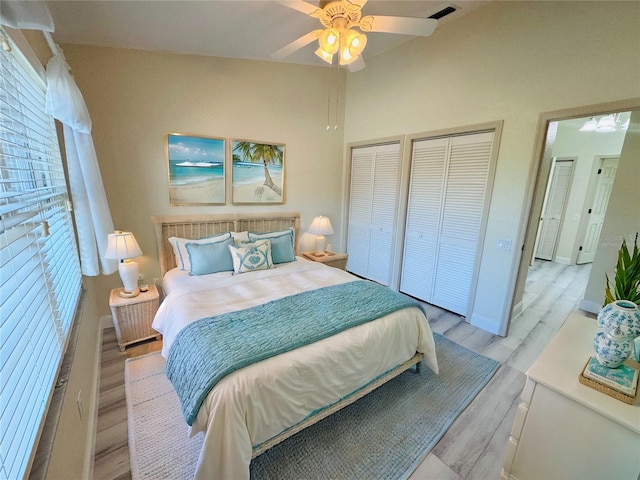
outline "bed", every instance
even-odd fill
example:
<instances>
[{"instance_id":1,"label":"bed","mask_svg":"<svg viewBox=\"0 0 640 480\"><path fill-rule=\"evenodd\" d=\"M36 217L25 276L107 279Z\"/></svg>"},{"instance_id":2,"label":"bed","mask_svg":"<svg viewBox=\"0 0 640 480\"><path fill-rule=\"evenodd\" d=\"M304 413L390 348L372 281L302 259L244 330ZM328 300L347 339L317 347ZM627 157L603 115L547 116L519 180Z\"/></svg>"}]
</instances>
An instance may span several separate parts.
<instances>
[{"instance_id":1,"label":"bed","mask_svg":"<svg viewBox=\"0 0 640 480\"><path fill-rule=\"evenodd\" d=\"M151 217L155 227L165 297L152 325L163 335L163 354L168 360L167 373L178 392L191 434L203 432L204 440L194 478L248 478L251 459L292 435L349 404L411 367L418 372L421 361L437 373L438 369L433 336L423 311L396 293L353 276L347 272L304 259L293 253L293 261L281 261L269 268L239 274L228 270L191 275L197 269L198 255L188 255L195 262L186 268L176 249L176 237L188 243L190 254L201 250L188 239L225 238L232 254L249 240L253 248L273 248L275 262L279 238L288 230L297 241L301 217L296 213ZM216 379L211 388L188 396L184 394L185 385L202 384L204 373L211 367L202 358L236 356L249 355L255 363L246 362ZM297 336L315 316L323 315L321 325L312 327L329 331L315 340L300 344ZM239 341L226 355L218 354L219 342ZM227 335L240 321L252 316L246 330ZM370 312L349 313L341 306L352 303ZM269 243L253 235L247 240L247 232L270 232ZM367 315L372 319L351 324L351 319ZM280 349L280 343L289 342L296 348ZM351 326L344 329L330 330L343 322ZM212 347L202 339L207 335L216 346ZM226 232L234 232L229 241ZM331 321L334 315L344 316ZM253 346L263 340L265 345Z\"/></svg>"}]
</instances>

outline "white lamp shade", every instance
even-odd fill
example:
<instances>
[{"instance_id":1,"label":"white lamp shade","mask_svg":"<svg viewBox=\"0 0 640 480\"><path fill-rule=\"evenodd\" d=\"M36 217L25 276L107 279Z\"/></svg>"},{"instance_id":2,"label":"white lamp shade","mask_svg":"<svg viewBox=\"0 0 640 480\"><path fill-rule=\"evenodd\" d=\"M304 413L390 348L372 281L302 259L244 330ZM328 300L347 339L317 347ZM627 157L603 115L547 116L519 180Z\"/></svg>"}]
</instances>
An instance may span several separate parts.
<instances>
[{"instance_id":1,"label":"white lamp shade","mask_svg":"<svg viewBox=\"0 0 640 480\"><path fill-rule=\"evenodd\" d=\"M318 216L314 218L314 219L307 233L318 235L330 235L334 233L329 218L324 216Z\"/></svg>"},{"instance_id":2,"label":"white lamp shade","mask_svg":"<svg viewBox=\"0 0 640 480\"><path fill-rule=\"evenodd\" d=\"M135 238L131 232L116 231L115 233L108 235L108 244L107 251L104 258L121 260L141 256L142 252Z\"/></svg>"}]
</instances>

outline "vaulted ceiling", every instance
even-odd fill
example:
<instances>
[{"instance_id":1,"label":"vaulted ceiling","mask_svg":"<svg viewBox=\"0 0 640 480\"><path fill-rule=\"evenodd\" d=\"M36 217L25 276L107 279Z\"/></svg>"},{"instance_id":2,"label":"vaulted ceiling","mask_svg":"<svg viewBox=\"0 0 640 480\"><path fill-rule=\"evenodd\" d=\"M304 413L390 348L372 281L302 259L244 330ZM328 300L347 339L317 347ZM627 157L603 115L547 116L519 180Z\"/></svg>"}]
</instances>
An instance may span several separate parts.
<instances>
[{"instance_id":1,"label":"vaulted ceiling","mask_svg":"<svg viewBox=\"0 0 640 480\"><path fill-rule=\"evenodd\" d=\"M220 57L273 61L271 54L303 35L321 27L319 20L271 0L158 1L146 0L127 1L107 0L75 1L54 1L48 2L56 27L54 38L58 43L70 43ZM363 15L384 15L426 18L452 5L456 6L456 11L440 19L434 35L461 16L489 2L470 0L452 2L440 0L369 0L363 8ZM370 33L363 56L365 60L416 37L387 33ZM314 54L315 45L308 45L282 61L286 62L311 65L327 65ZM318 1L310 0L312 4L319 5Z\"/></svg>"}]
</instances>

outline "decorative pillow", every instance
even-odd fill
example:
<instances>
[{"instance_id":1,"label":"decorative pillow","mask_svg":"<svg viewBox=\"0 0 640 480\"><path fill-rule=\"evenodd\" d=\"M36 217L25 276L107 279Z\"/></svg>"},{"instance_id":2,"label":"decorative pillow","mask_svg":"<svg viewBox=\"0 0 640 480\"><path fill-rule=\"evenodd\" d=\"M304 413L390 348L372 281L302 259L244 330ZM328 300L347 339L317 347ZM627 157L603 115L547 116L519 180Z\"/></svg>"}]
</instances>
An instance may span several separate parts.
<instances>
[{"instance_id":1,"label":"decorative pillow","mask_svg":"<svg viewBox=\"0 0 640 480\"><path fill-rule=\"evenodd\" d=\"M191 242L184 244L188 253L190 265L190 270L189 275L203 275L227 271L233 271L234 267L232 258L227 247L234 244L233 238L229 238L220 242L199 244Z\"/></svg>"},{"instance_id":2,"label":"decorative pillow","mask_svg":"<svg viewBox=\"0 0 640 480\"><path fill-rule=\"evenodd\" d=\"M203 244L220 242L231 238L231 234L229 232L225 232L213 236L195 240L193 239L188 239L177 237L169 237L168 240L172 247L175 257L177 267L184 271L190 272L189 255L185 247L186 243L190 243Z\"/></svg>"},{"instance_id":3,"label":"decorative pillow","mask_svg":"<svg viewBox=\"0 0 640 480\"><path fill-rule=\"evenodd\" d=\"M271 252L271 242L268 240L248 246L241 246L229 245L228 248L231 253L233 261L233 267L234 273L245 273L250 271L265 270L273 267Z\"/></svg>"},{"instance_id":4,"label":"decorative pillow","mask_svg":"<svg viewBox=\"0 0 640 480\"><path fill-rule=\"evenodd\" d=\"M269 239L271 242L271 246L273 262L275 264L290 262L295 261L295 251L294 246L295 236L293 227L283 231L260 233L249 232L248 236L250 241L253 242L264 239Z\"/></svg>"},{"instance_id":5,"label":"decorative pillow","mask_svg":"<svg viewBox=\"0 0 640 480\"><path fill-rule=\"evenodd\" d=\"M243 231L241 232L230 232L230 233L234 240L236 246L240 245L242 243L247 243L251 240L249 240L248 231Z\"/></svg>"}]
</instances>

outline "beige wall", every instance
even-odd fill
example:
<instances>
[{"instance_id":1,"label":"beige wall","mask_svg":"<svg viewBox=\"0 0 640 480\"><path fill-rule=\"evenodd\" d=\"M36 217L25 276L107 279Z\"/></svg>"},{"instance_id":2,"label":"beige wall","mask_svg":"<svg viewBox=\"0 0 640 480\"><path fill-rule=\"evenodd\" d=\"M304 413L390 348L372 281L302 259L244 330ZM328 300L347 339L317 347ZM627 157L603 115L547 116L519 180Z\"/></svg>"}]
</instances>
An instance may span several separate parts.
<instances>
[{"instance_id":1,"label":"beige wall","mask_svg":"<svg viewBox=\"0 0 640 480\"><path fill-rule=\"evenodd\" d=\"M492 2L438 31L428 38L413 40L391 51L367 61L367 69L348 76L345 124L345 143L389 136L425 132L493 121L504 120L499 156L471 323L493 332L506 333L525 222L537 124L541 112L637 97L639 92L640 57L637 53L640 42L638 23L640 4L636 2ZM511 251L497 250L497 239L511 239L513 247Z\"/></svg>"},{"instance_id":2,"label":"beige wall","mask_svg":"<svg viewBox=\"0 0 640 480\"><path fill-rule=\"evenodd\" d=\"M342 249L341 232L343 133L341 121L339 131L326 131L328 76L324 68L137 51L72 45L64 45L64 51L78 85L83 94L93 121L93 138L110 208L116 229L133 231L144 255L136 260L148 284L160 275L153 227L149 217L153 215L266 211L296 211L301 213L301 231L305 233L314 216L321 214L331 217L336 234L328 239L335 249ZM285 204L274 206L232 206L229 183L226 206L169 206L167 161L165 151L165 134L169 132L281 143L285 143ZM102 312L109 313L107 301L109 289L120 285L119 275L96 278L98 298L102 298ZM343 100L344 72L339 81ZM338 118L343 117L343 106L340 102Z\"/></svg>"}]
</instances>

